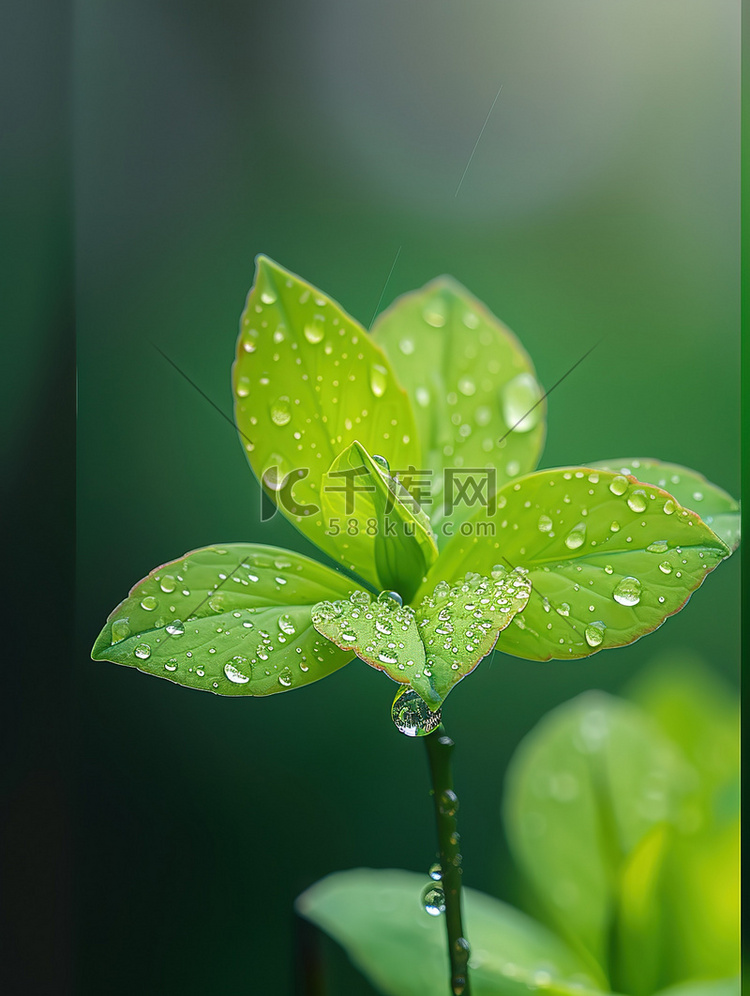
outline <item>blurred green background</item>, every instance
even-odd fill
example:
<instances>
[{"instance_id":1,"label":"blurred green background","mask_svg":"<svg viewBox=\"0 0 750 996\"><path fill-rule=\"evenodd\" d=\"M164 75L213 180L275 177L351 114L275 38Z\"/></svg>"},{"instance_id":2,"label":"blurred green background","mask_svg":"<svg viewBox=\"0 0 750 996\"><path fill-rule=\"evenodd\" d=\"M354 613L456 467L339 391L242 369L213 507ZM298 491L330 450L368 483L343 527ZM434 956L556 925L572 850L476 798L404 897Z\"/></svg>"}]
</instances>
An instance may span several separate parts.
<instances>
[{"instance_id":1,"label":"blurred green background","mask_svg":"<svg viewBox=\"0 0 750 996\"><path fill-rule=\"evenodd\" d=\"M316 553L281 517L261 526L258 493L235 432L155 351L157 344L226 412L231 412L230 363L255 254L263 251L329 293L368 325L397 251L402 248L382 304L444 272L460 280L519 335L548 387L603 335L601 346L551 395L544 466L623 456L653 456L695 467L737 496L739 484L739 3L720 0L518 0L404 4L393 0L256 3L80 0L74 26L76 251L79 336L78 650L77 988L80 993L291 993L292 901L299 892L328 872L358 865L427 870L435 850L423 747L397 734L388 715L394 687L383 675L357 663L308 689L255 702L202 695L87 656L107 613L151 567L209 542L256 540ZM739 659L739 568L736 557L717 571L684 611L643 642L584 661L537 664L497 655L454 691L444 716L455 738L466 883L513 901L516 884L500 831L499 800L506 763L520 737L551 707L592 686L614 691L658 655L688 647L734 683ZM500 84L503 88L457 196L457 187ZM344 992L372 992L341 963Z\"/></svg>"}]
</instances>

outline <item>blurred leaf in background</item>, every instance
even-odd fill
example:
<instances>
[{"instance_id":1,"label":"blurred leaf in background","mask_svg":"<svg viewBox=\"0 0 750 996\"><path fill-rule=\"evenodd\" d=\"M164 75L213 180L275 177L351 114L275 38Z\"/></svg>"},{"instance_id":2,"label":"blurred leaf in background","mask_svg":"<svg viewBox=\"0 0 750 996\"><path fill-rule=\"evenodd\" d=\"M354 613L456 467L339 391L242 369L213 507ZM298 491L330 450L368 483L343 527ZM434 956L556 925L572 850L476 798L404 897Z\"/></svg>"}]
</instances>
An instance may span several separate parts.
<instances>
[{"instance_id":1,"label":"blurred leaf in background","mask_svg":"<svg viewBox=\"0 0 750 996\"><path fill-rule=\"evenodd\" d=\"M558 993L600 991L646 996L666 990L707 995L736 992L739 965L738 876L738 739L736 698L699 662L674 656L658 663L630 687L629 700L590 691L554 709L523 739L507 773L504 816L513 856L532 888L547 928L498 900L469 891L467 895L467 929L472 945L473 986L480 996L509 996L524 987ZM338 940L381 992L394 996L438 991L446 957L444 932L419 906L422 877L406 872L360 869L327 877L300 897L297 910Z\"/></svg>"}]
</instances>

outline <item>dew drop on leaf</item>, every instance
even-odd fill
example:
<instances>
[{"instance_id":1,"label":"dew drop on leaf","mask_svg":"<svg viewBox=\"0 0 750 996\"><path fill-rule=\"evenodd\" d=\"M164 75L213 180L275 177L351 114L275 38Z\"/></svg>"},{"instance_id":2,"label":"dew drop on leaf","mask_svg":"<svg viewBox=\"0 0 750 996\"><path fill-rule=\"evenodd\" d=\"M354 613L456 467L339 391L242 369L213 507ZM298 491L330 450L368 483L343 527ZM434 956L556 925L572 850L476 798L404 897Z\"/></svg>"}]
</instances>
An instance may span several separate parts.
<instances>
[{"instance_id":1,"label":"dew drop on leaf","mask_svg":"<svg viewBox=\"0 0 750 996\"><path fill-rule=\"evenodd\" d=\"M538 523L538 527L539 531L544 533L548 533L552 530L553 526L553 521L548 515L542 514L539 518Z\"/></svg>"},{"instance_id":2,"label":"dew drop on leaf","mask_svg":"<svg viewBox=\"0 0 750 996\"><path fill-rule=\"evenodd\" d=\"M279 617L278 624L280 631L287 635L294 635L296 631L294 623L290 615L288 614L283 614Z\"/></svg>"},{"instance_id":3,"label":"dew drop on leaf","mask_svg":"<svg viewBox=\"0 0 750 996\"><path fill-rule=\"evenodd\" d=\"M304 335L306 340L312 345L319 343L324 337L325 334L323 326L317 322L313 322L306 325L304 329Z\"/></svg>"},{"instance_id":4,"label":"dew drop on leaf","mask_svg":"<svg viewBox=\"0 0 750 996\"><path fill-rule=\"evenodd\" d=\"M381 468L388 473L390 472L390 467L387 459L383 456L379 454L374 454L372 457L373 461Z\"/></svg>"},{"instance_id":5,"label":"dew drop on leaf","mask_svg":"<svg viewBox=\"0 0 750 996\"><path fill-rule=\"evenodd\" d=\"M661 563L660 562L659 567L660 571L666 575L671 574L672 572L672 565L667 561L665 561Z\"/></svg>"},{"instance_id":6,"label":"dew drop on leaf","mask_svg":"<svg viewBox=\"0 0 750 996\"><path fill-rule=\"evenodd\" d=\"M378 596L378 601L386 603L393 602L399 607L403 605L403 600L401 596L398 592L391 590L383 590Z\"/></svg>"},{"instance_id":7,"label":"dew drop on leaf","mask_svg":"<svg viewBox=\"0 0 750 996\"><path fill-rule=\"evenodd\" d=\"M169 672L173 672L177 670L178 664L177 660L174 658L170 658L164 665L165 669Z\"/></svg>"},{"instance_id":8,"label":"dew drop on leaf","mask_svg":"<svg viewBox=\"0 0 750 996\"><path fill-rule=\"evenodd\" d=\"M565 538L565 544L568 549L573 550L580 548L584 544L586 537L586 526L584 523L580 523L575 526Z\"/></svg>"},{"instance_id":9,"label":"dew drop on leaf","mask_svg":"<svg viewBox=\"0 0 750 996\"><path fill-rule=\"evenodd\" d=\"M476 390L476 384L470 377L464 376L459 379L458 384L458 390L465 396L469 397L475 394Z\"/></svg>"},{"instance_id":10,"label":"dew drop on leaf","mask_svg":"<svg viewBox=\"0 0 750 996\"><path fill-rule=\"evenodd\" d=\"M503 417L509 429L518 433L529 432L538 424L542 415L542 405L537 403L540 399L541 395L539 387L534 377L528 373L521 373L510 381L502 390L502 405Z\"/></svg>"},{"instance_id":11,"label":"dew drop on leaf","mask_svg":"<svg viewBox=\"0 0 750 996\"><path fill-rule=\"evenodd\" d=\"M631 510L635 512L644 512L647 506L647 502L645 492L641 489L636 489L627 497L627 503Z\"/></svg>"},{"instance_id":12,"label":"dew drop on leaf","mask_svg":"<svg viewBox=\"0 0 750 996\"><path fill-rule=\"evenodd\" d=\"M113 621L111 628L111 642L116 643L127 638L130 634L130 628L128 618L121 618Z\"/></svg>"},{"instance_id":13,"label":"dew drop on leaf","mask_svg":"<svg viewBox=\"0 0 750 996\"><path fill-rule=\"evenodd\" d=\"M170 593L174 591L176 587L176 581L171 575L165 574L160 581L160 587L163 592Z\"/></svg>"},{"instance_id":14,"label":"dew drop on leaf","mask_svg":"<svg viewBox=\"0 0 750 996\"><path fill-rule=\"evenodd\" d=\"M647 551L657 553L663 553L667 552L669 548L668 543L664 540L659 540L653 542L646 547Z\"/></svg>"},{"instance_id":15,"label":"dew drop on leaf","mask_svg":"<svg viewBox=\"0 0 750 996\"><path fill-rule=\"evenodd\" d=\"M224 665L224 673L231 682L237 684L245 684L249 682L250 678L240 668L248 669L249 663L246 658L238 655Z\"/></svg>"},{"instance_id":16,"label":"dew drop on leaf","mask_svg":"<svg viewBox=\"0 0 750 996\"><path fill-rule=\"evenodd\" d=\"M134 653L136 657L142 660L145 660L149 658L151 654L151 647L147 644L143 643L137 645L134 650Z\"/></svg>"},{"instance_id":17,"label":"dew drop on leaf","mask_svg":"<svg viewBox=\"0 0 750 996\"><path fill-rule=\"evenodd\" d=\"M387 387L387 382L388 373L385 367L374 363L370 369L370 387L375 397L381 397L385 394Z\"/></svg>"},{"instance_id":18,"label":"dew drop on leaf","mask_svg":"<svg viewBox=\"0 0 750 996\"><path fill-rule=\"evenodd\" d=\"M413 340L408 338L402 338L399 343L399 347L401 351L404 355L412 355L415 349L415 345Z\"/></svg>"},{"instance_id":19,"label":"dew drop on leaf","mask_svg":"<svg viewBox=\"0 0 750 996\"><path fill-rule=\"evenodd\" d=\"M585 630L585 639L589 646L594 647L600 646L603 641L606 628L604 623L599 620L588 625Z\"/></svg>"},{"instance_id":20,"label":"dew drop on leaf","mask_svg":"<svg viewBox=\"0 0 750 996\"><path fill-rule=\"evenodd\" d=\"M275 425L279 426L283 426L287 424L291 421L291 406L290 399L286 396L282 396L272 403L270 407L271 418Z\"/></svg>"},{"instance_id":21,"label":"dew drop on leaf","mask_svg":"<svg viewBox=\"0 0 750 996\"><path fill-rule=\"evenodd\" d=\"M628 487L628 482L627 478L621 475L617 475L612 480L609 485L610 492L619 496L624 494Z\"/></svg>"},{"instance_id":22,"label":"dew drop on leaf","mask_svg":"<svg viewBox=\"0 0 750 996\"><path fill-rule=\"evenodd\" d=\"M293 677L291 669L285 666L279 674L278 678L278 682L284 687L290 687L293 682Z\"/></svg>"},{"instance_id":23,"label":"dew drop on leaf","mask_svg":"<svg viewBox=\"0 0 750 996\"><path fill-rule=\"evenodd\" d=\"M619 581L613 592L613 599L624 606L633 606L639 603L641 595L641 583L636 577L625 577Z\"/></svg>"},{"instance_id":24,"label":"dew drop on leaf","mask_svg":"<svg viewBox=\"0 0 750 996\"><path fill-rule=\"evenodd\" d=\"M158 604L158 600L153 596L146 596L141 602L141 608L147 611L152 611L157 608Z\"/></svg>"},{"instance_id":25,"label":"dew drop on leaf","mask_svg":"<svg viewBox=\"0 0 750 996\"><path fill-rule=\"evenodd\" d=\"M678 507L676 503L673 499L670 498L665 501L663 508L664 513L668 515L672 514L676 511Z\"/></svg>"},{"instance_id":26,"label":"dew drop on leaf","mask_svg":"<svg viewBox=\"0 0 750 996\"><path fill-rule=\"evenodd\" d=\"M415 395L417 403L422 407L428 407L430 403L430 396L429 391L425 388L420 386L416 388Z\"/></svg>"},{"instance_id":27,"label":"dew drop on leaf","mask_svg":"<svg viewBox=\"0 0 750 996\"><path fill-rule=\"evenodd\" d=\"M169 636L174 637L179 637L185 634L185 627L181 620L175 619L166 626L166 631Z\"/></svg>"},{"instance_id":28,"label":"dew drop on leaf","mask_svg":"<svg viewBox=\"0 0 750 996\"><path fill-rule=\"evenodd\" d=\"M436 297L427 303L423 310L423 318L429 325L435 328L440 328L444 326L446 321L445 305L441 297Z\"/></svg>"}]
</instances>

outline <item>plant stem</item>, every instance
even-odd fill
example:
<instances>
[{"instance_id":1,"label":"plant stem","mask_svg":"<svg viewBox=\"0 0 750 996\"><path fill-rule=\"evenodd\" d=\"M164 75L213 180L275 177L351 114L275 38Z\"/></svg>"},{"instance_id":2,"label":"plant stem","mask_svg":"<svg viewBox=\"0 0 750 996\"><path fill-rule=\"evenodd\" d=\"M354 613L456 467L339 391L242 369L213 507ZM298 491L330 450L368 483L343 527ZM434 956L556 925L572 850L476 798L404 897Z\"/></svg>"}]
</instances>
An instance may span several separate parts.
<instances>
[{"instance_id":1,"label":"plant stem","mask_svg":"<svg viewBox=\"0 0 750 996\"><path fill-rule=\"evenodd\" d=\"M454 744L441 724L437 729L423 738L426 745L433 790L443 890L445 897L445 916L450 964L450 975L451 993L455 996L470 996L468 961L470 950L462 924L462 877L460 839L457 829L458 798L454 792L451 759Z\"/></svg>"}]
</instances>

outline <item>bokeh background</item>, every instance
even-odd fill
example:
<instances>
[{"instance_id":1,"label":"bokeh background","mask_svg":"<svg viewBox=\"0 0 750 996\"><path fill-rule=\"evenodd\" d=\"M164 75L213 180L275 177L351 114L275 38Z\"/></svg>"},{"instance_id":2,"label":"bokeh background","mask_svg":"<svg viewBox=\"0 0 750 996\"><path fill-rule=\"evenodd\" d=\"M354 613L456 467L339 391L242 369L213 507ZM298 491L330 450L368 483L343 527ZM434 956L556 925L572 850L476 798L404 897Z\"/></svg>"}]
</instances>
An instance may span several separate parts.
<instances>
[{"instance_id":1,"label":"bokeh background","mask_svg":"<svg viewBox=\"0 0 750 996\"><path fill-rule=\"evenodd\" d=\"M76 653L75 989L81 993L292 993L293 899L327 872L360 865L427 870L435 850L424 748L398 734L388 718L393 686L383 675L356 663L310 688L261 700L223 700L88 658L89 648L110 610L150 568L200 545L233 540L264 541L316 554L281 517L261 526L259 493L234 430L155 350L158 345L227 413L231 410L229 367L255 255L262 251L324 289L368 325L399 247L383 304L443 272L458 278L520 336L548 387L602 336L596 351L551 395L544 466L622 456L653 456L695 467L735 495L739 488L739 5L735 0L452 0L438 4L392 0L281 0L276 4L155 0L80 0L73 31L74 150L79 382L78 643ZM521 736L551 707L592 686L614 691L660 655L690 651L735 684L739 653L739 568L735 558L717 570L683 613L634 646L579 662L532 663L496 655L453 692L444 715L455 741L466 883L513 901L518 890L500 830L499 805L506 763ZM373 990L330 950L339 992L368 994ZM499 86L503 87L460 188L456 191Z\"/></svg>"}]
</instances>

